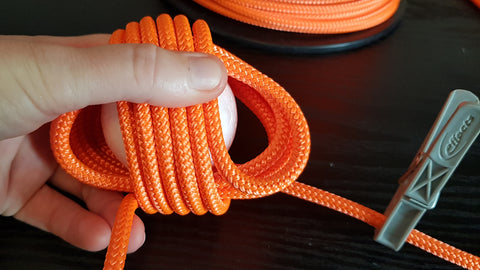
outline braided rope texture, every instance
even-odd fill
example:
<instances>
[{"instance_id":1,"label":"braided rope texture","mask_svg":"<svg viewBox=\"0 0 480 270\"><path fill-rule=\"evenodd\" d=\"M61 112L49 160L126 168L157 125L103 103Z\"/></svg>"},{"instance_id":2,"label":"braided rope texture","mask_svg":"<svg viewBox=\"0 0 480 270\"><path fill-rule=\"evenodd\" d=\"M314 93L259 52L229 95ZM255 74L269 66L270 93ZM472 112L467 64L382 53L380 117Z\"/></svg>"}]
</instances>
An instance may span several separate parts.
<instances>
[{"instance_id":1,"label":"braided rope texture","mask_svg":"<svg viewBox=\"0 0 480 270\"><path fill-rule=\"evenodd\" d=\"M315 34L335 34L355 32L371 28L380 24L391 18L398 8L400 0L361 0L357 1L345 0L228 0L193 0L197 3L215 12L236 20L253 25L271 29L292 32Z\"/></svg>"},{"instance_id":2,"label":"braided rope texture","mask_svg":"<svg viewBox=\"0 0 480 270\"><path fill-rule=\"evenodd\" d=\"M111 37L110 44L131 43L148 43L172 50L195 51L213 54L223 60L228 72L230 85L236 97L244 103L258 118L265 128L269 143L265 150L255 158L243 164L236 164L231 160L223 139L217 100L185 108L168 108L118 101L117 107L128 164L127 168L117 160L106 144L100 122L100 106L93 106L64 114L51 123L51 143L53 152L59 164L70 174L84 183L99 188L129 193L122 202L118 211L106 257L104 269L123 269L134 212L139 206L147 213L177 214L184 215L190 212L199 215L210 212L218 216L226 212L232 199L256 198L282 192L338 211L363 221L376 228L380 228L385 220L383 215L362 205L322 190L295 181L306 166L310 150L310 137L307 122L302 112L291 96L274 81L224 49L213 44L208 26L204 21L196 21L191 29L187 17L180 15L173 18L163 13L155 21L149 16L138 22L129 23L124 30L116 30ZM469 269L480 269L480 259L414 230L408 238L408 242L444 259Z\"/></svg>"}]
</instances>

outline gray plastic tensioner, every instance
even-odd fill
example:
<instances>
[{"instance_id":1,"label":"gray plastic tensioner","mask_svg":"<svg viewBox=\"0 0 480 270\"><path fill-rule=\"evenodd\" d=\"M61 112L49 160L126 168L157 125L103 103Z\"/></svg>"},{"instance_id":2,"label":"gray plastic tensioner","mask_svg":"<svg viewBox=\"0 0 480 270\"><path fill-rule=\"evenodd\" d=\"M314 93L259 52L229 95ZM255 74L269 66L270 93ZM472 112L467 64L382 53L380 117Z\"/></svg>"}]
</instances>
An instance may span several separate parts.
<instances>
[{"instance_id":1,"label":"gray plastic tensioner","mask_svg":"<svg viewBox=\"0 0 480 270\"><path fill-rule=\"evenodd\" d=\"M387 218L383 226L375 232L374 240L398 251L403 245L409 235L426 211L435 207L442 189L480 132L480 103L478 98L471 92L464 90L454 90L449 96L434 124L405 175L401 177L398 189L385 212Z\"/></svg>"}]
</instances>

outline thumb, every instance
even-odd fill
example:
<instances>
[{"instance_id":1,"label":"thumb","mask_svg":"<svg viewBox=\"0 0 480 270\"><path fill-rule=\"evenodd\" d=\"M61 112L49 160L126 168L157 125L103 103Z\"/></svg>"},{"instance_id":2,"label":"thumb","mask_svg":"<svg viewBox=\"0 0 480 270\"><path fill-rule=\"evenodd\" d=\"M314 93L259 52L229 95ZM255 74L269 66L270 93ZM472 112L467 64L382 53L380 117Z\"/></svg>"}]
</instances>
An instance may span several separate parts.
<instances>
[{"instance_id":1,"label":"thumb","mask_svg":"<svg viewBox=\"0 0 480 270\"><path fill-rule=\"evenodd\" d=\"M121 100L167 107L182 107L206 102L218 96L225 87L227 78L224 64L216 57L199 53L175 52L162 49L153 45L121 44L87 48L76 48L54 44L16 40L9 41L0 39L0 79L0 139L28 133L63 113L95 104L102 104Z\"/></svg>"}]
</instances>

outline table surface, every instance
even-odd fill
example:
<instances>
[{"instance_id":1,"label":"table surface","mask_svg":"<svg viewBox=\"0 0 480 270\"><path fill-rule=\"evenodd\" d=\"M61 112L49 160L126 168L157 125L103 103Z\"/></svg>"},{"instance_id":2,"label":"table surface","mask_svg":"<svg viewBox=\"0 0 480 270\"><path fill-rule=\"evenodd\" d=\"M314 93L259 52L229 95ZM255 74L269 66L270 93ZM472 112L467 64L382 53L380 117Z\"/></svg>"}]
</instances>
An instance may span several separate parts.
<instances>
[{"instance_id":1,"label":"table surface","mask_svg":"<svg viewBox=\"0 0 480 270\"><path fill-rule=\"evenodd\" d=\"M298 181L338 194L381 212L385 209L397 187L399 177L404 174L451 90L462 87L480 95L480 10L467 0L438 1L434 0L410 0L400 24L391 35L366 47L346 52L320 55L286 55L257 49L215 35L215 42L243 59L284 86L301 106L309 122L312 138L312 151L308 165ZM147 237L145 245L137 252L127 257L126 269L460 269L455 266L408 244L398 253L373 241L374 230L367 225L337 212L282 194L277 194L266 198L233 202L228 213L219 217L208 214L203 216L149 215L139 213L146 225ZM137 21L146 15L154 16L166 12L175 15L179 10L162 0L48 1L19 0L4 2L0 7L0 34L49 35L75 35L101 32L109 33L131 21ZM435 209L426 213L416 228L434 237L477 255L480 250L480 144L476 141L445 188ZM0 269L101 269L105 252L92 253L80 250L49 234L9 218L0 218ZM243 162L253 157L266 146L266 137L258 121L240 105L238 131L231 152L234 161Z\"/></svg>"}]
</instances>

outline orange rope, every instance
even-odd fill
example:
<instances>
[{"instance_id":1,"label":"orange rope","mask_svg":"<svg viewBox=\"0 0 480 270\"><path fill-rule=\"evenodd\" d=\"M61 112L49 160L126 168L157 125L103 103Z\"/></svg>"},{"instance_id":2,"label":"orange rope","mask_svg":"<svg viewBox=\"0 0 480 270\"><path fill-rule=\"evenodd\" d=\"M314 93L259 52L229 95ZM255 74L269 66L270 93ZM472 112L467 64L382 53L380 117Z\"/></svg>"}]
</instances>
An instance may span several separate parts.
<instances>
[{"instance_id":1,"label":"orange rope","mask_svg":"<svg viewBox=\"0 0 480 270\"><path fill-rule=\"evenodd\" d=\"M156 23L149 17L128 24L125 30L118 30L112 34L110 43L149 43L173 50L198 51L215 55L223 61L228 71L229 83L237 97L259 118L267 133L269 144L263 152L252 160L240 165L234 163L228 154L222 135L217 100L185 108L166 108L120 101L117 105L123 139L127 155L128 167L123 166L115 157L106 144L100 122L100 106L91 106L84 109L67 113L56 119L51 125L51 145L57 161L67 172L84 183L105 189L128 192L118 211L106 257L104 269L123 269L134 212L139 205L145 212L169 214L173 212L184 215L190 212L200 215L209 211L219 216L227 211L231 199L255 198L269 195L280 191L335 210L359 219L376 228L381 227L385 219L382 214L349 200L316 188L295 181L306 166L310 150L310 136L306 120L302 112L291 96L274 81L227 51L213 44L207 24L203 21L196 21L191 30L187 18L179 15L173 20L165 14L158 17ZM431 253L468 269L480 269L480 258L457 249L414 230L406 241ZM213 168L210 159L210 153L214 163Z\"/></svg>"},{"instance_id":2,"label":"orange rope","mask_svg":"<svg viewBox=\"0 0 480 270\"><path fill-rule=\"evenodd\" d=\"M384 22L394 15L399 5L400 0L359 0L355 1L349 0L193 0L197 3L213 11L233 19L246 23L266 28L284 31L317 34L335 34L352 32L364 30L378 25Z\"/></svg>"},{"instance_id":3,"label":"orange rope","mask_svg":"<svg viewBox=\"0 0 480 270\"><path fill-rule=\"evenodd\" d=\"M479 8L480 8L480 0L470 0Z\"/></svg>"}]
</instances>

